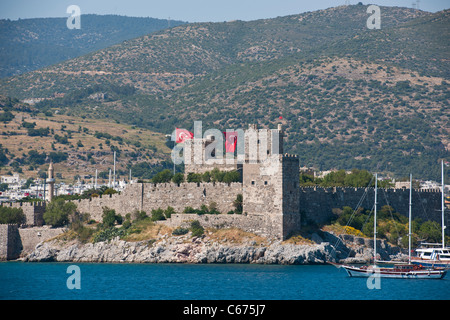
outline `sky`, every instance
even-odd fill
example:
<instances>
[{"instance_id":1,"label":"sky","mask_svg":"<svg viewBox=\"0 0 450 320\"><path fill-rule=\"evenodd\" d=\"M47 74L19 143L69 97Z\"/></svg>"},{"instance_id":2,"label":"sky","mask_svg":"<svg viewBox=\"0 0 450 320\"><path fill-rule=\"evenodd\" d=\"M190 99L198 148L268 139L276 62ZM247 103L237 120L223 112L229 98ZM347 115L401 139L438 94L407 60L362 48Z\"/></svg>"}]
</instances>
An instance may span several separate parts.
<instances>
[{"instance_id":1,"label":"sky","mask_svg":"<svg viewBox=\"0 0 450 320\"><path fill-rule=\"evenodd\" d=\"M187 21L188 22L218 22L234 20L242 20L246 21L301 13L309 11L313 11L346 4L356 4L360 1L352 0L241 0L0 0L0 19L9 19L13 20L30 18L53 17L68 17L67 8L71 5L79 6L82 14L92 13L97 14L113 14L138 17L147 17ZM419 0L419 8L425 11L434 12L450 8L450 0ZM375 0L371 2L361 1L364 5L373 4L384 6L413 7L417 0Z\"/></svg>"}]
</instances>

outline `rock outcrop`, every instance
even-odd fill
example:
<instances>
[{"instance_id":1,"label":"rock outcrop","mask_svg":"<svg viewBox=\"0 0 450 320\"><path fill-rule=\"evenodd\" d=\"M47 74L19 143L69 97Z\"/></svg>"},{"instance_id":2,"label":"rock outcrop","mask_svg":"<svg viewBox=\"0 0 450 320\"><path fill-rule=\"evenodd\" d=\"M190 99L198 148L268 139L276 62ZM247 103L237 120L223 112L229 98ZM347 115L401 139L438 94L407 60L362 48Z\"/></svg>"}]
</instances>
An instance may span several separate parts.
<instances>
[{"instance_id":1,"label":"rock outcrop","mask_svg":"<svg viewBox=\"0 0 450 320\"><path fill-rule=\"evenodd\" d=\"M39 243L33 252L26 257L23 261L36 262L52 261L67 262L109 262L116 263L120 262L139 263L248 263L271 264L320 264L336 260L333 248L327 242L315 245L305 245L285 244L279 241L266 246L257 245L251 242L235 245L223 244L211 241L206 237L173 236L166 237L159 241L126 242L117 238L109 242L103 242L83 244L76 242L63 244L56 240Z\"/></svg>"},{"instance_id":2,"label":"rock outcrop","mask_svg":"<svg viewBox=\"0 0 450 320\"><path fill-rule=\"evenodd\" d=\"M157 239L133 242L124 241L116 238L108 242L102 242L82 244L77 241L65 242L54 240L39 243L33 252L22 260L32 262L45 262L49 261L68 262L103 262L118 263L122 262L135 263L245 263L297 265L302 264L323 264L329 262L354 263L365 263L370 262L373 256L373 240L365 238L346 235L337 237L331 233L325 232L320 235L314 235L315 244L295 244L287 242L277 241L258 244L250 239L240 243L213 240L209 236L193 237L189 234L178 236L165 235ZM382 260L399 259L403 257L398 247L392 247L385 241L380 241L377 245L377 250Z\"/></svg>"}]
</instances>

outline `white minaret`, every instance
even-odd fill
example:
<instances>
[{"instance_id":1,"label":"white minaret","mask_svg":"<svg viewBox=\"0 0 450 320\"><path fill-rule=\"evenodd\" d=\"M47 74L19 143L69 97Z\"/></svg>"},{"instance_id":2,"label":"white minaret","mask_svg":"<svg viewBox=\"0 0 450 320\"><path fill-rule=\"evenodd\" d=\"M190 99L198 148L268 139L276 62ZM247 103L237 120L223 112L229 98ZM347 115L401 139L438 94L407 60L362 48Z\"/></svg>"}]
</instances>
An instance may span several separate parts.
<instances>
[{"instance_id":1,"label":"white minaret","mask_svg":"<svg viewBox=\"0 0 450 320\"><path fill-rule=\"evenodd\" d=\"M55 181L54 176L54 172L53 163L51 162L48 169L48 177L46 181L49 185L49 193L48 200L51 202L53 198L54 194L54 185Z\"/></svg>"},{"instance_id":2,"label":"white minaret","mask_svg":"<svg viewBox=\"0 0 450 320\"><path fill-rule=\"evenodd\" d=\"M116 153L114 150L114 165L113 180L113 189L116 185Z\"/></svg>"}]
</instances>

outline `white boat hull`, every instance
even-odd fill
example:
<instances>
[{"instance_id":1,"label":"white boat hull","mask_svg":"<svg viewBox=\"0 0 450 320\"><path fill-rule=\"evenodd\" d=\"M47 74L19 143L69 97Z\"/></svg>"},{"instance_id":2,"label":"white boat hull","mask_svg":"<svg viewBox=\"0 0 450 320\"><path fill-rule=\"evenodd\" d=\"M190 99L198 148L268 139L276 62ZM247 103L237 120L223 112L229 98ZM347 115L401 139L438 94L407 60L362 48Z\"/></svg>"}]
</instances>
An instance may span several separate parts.
<instances>
[{"instance_id":1,"label":"white boat hull","mask_svg":"<svg viewBox=\"0 0 450 320\"><path fill-rule=\"evenodd\" d=\"M349 266L342 266L350 277L372 277L378 276L381 278L387 278L410 279L439 279L443 278L446 274L446 270L425 270L403 271L399 271L389 270L385 268L364 268Z\"/></svg>"}]
</instances>

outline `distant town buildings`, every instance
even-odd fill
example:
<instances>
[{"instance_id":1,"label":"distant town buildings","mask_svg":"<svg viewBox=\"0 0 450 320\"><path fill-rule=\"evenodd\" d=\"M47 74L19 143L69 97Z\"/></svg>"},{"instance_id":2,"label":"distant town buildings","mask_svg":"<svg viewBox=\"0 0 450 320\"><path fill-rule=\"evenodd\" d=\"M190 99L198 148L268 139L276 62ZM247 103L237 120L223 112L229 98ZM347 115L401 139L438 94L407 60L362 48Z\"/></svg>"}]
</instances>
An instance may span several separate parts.
<instances>
[{"instance_id":1,"label":"distant town buildings","mask_svg":"<svg viewBox=\"0 0 450 320\"><path fill-rule=\"evenodd\" d=\"M19 176L16 172L13 176L1 176L0 179L1 183L8 185L7 190L3 191L0 191L0 202L20 201L24 198L29 198L46 200L50 200L50 192L52 183L54 189L53 196L82 194L85 191L96 187L95 182L93 179L87 183L79 179L73 184L67 184L63 182L57 183L54 178L52 182L47 179L34 179L31 184L27 185L27 179ZM119 181L118 180L114 186L113 183L97 184L97 188L104 186L110 187L119 192L125 189L126 186L135 182L134 180L128 181L123 179Z\"/></svg>"}]
</instances>

